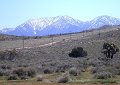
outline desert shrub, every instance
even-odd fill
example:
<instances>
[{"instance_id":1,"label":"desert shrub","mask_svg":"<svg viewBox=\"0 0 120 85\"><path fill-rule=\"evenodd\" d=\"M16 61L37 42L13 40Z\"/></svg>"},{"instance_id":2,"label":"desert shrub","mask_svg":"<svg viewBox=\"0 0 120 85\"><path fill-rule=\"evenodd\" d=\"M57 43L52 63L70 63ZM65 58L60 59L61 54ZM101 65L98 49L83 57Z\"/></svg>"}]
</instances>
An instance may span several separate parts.
<instances>
[{"instance_id":1,"label":"desert shrub","mask_svg":"<svg viewBox=\"0 0 120 85\"><path fill-rule=\"evenodd\" d=\"M5 73L1 68L0 70L0 76L4 76L5 74Z\"/></svg>"},{"instance_id":2,"label":"desert shrub","mask_svg":"<svg viewBox=\"0 0 120 85\"><path fill-rule=\"evenodd\" d=\"M11 67L7 65L1 65L1 69L11 69Z\"/></svg>"},{"instance_id":3,"label":"desert shrub","mask_svg":"<svg viewBox=\"0 0 120 85\"><path fill-rule=\"evenodd\" d=\"M110 70L114 75L120 75L120 68L118 67L112 66ZM119 65L119 64L118 63L118 65Z\"/></svg>"},{"instance_id":4,"label":"desert shrub","mask_svg":"<svg viewBox=\"0 0 120 85\"><path fill-rule=\"evenodd\" d=\"M17 52L14 48L13 50L10 50L0 51L0 60L8 60L10 61L13 60L17 55L18 57Z\"/></svg>"},{"instance_id":5,"label":"desert shrub","mask_svg":"<svg viewBox=\"0 0 120 85\"><path fill-rule=\"evenodd\" d=\"M8 80L18 80L19 79L17 75L9 75L7 79Z\"/></svg>"},{"instance_id":6,"label":"desert shrub","mask_svg":"<svg viewBox=\"0 0 120 85\"><path fill-rule=\"evenodd\" d=\"M68 76L61 76L63 77L59 77L57 81L59 83L67 83L69 80Z\"/></svg>"},{"instance_id":7,"label":"desert shrub","mask_svg":"<svg viewBox=\"0 0 120 85\"><path fill-rule=\"evenodd\" d=\"M86 70L90 65L88 63L88 59L86 58L80 58L82 59L76 61L79 63L79 64L74 67L76 67L79 74L81 74L81 72L85 72Z\"/></svg>"},{"instance_id":8,"label":"desert shrub","mask_svg":"<svg viewBox=\"0 0 120 85\"><path fill-rule=\"evenodd\" d=\"M20 78L21 80L25 80L29 78L26 76L21 76Z\"/></svg>"},{"instance_id":9,"label":"desert shrub","mask_svg":"<svg viewBox=\"0 0 120 85\"><path fill-rule=\"evenodd\" d=\"M69 53L70 58L71 57L76 57L74 58L78 57L82 57L87 56L87 51L84 51L82 47L76 47L78 48L73 48L71 52L72 53Z\"/></svg>"},{"instance_id":10,"label":"desert shrub","mask_svg":"<svg viewBox=\"0 0 120 85\"><path fill-rule=\"evenodd\" d=\"M10 72L10 70L8 70L0 69L0 76L8 76Z\"/></svg>"},{"instance_id":11,"label":"desert shrub","mask_svg":"<svg viewBox=\"0 0 120 85\"><path fill-rule=\"evenodd\" d=\"M14 72L11 73L15 74L22 79L26 79L27 77L31 77L35 76L36 73L34 69L28 68L20 67L18 68L12 71Z\"/></svg>"},{"instance_id":12,"label":"desert shrub","mask_svg":"<svg viewBox=\"0 0 120 85\"><path fill-rule=\"evenodd\" d=\"M41 75L37 75L36 77L37 81L43 81L43 76Z\"/></svg>"},{"instance_id":13,"label":"desert shrub","mask_svg":"<svg viewBox=\"0 0 120 85\"><path fill-rule=\"evenodd\" d=\"M61 64L63 65L58 65L56 71L57 72L64 72L74 66L70 65L71 64Z\"/></svg>"},{"instance_id":14,"label":"desert shrub","mask_svg":"<svg viewBox=\"0 0 120 85\"><path fill-rule=\"evenodd\" d=\"M91 69L91 73L94 73L92 74L101 72L105 71L103 72L108 71L107 67L105 66L101 66L99 67L94 67Z\"/></svg>"},{"instance_id":15,"label":"desert shrub","mask_svg":"<svg viewBox=\"0 0 120 85\"><path fill-rule=\"evenodd\" d=\"M18 68L14 70L13 69L13 74L15 74L19 76L19 77L26 76L27 76L27 73L25 68Z\"/></svg>"},{"instance_id":16,"label":"desert shrub","mask_svg":"<svg viewBox=\"0 0 120 85\"><path fill-rule=\"evenodd\" d=\"M94 66L91 70L92 75L93 74L97 72L97 68L95 67Z\"/></svg>"},{"instance_id":17,"label":"desert shrub","mask_svg":"<svg viewBox=\"0 0 120 85\"><path fill-rule=\"evenodd\" d=\"M74 76L78 76L76 75L80 74L80 70L79 72L78 69L74 67L73 67L69 70L69 74Z\"/></svg>"},{"instance_id":18,"label":"desert shrub","mask_svg":"<svg viewBox=\"0 0 120 85\"><path fill-rule=\"evenodd\" d=\"M100 66L94 67L93 68L91 71L93 71L93 73L106 72L110 71L109 70L107 66L103 65L103 66L98 67Z\"/></svg>"},{"instance_id":19,"label":"desert shrub","mask_svg":"<svg viewBox=\"0 0 120 85\"><path fill-rule=\"evenodd\" d=\"M98 72L94 74L94 77L98 79L107 79L113 77L112 73L105 71L101 72Z\"/></svg>"},{"instance_id":20,"label":"desert shrub","mask_svg":"<svg viewBox=\"0 0 120 85\"><path fill-rule=\"evenodd\" d=\"M94 67L98 67L99 65L99 67L105 65L103 64L107 63L102 60L98 58L100 57L96 58L91 58L88 62L88 64Z\"/></svg>"},{"instance_id":21,"label":"desert shrub","mask_svg":"<svg viewBox=\"0 0 120 85\"><path fill-rule=\"evenodd\" d=\"M36 73L34 69L30 68L25 69L27 70L27 76L32 77L34 77Z\"/></svg>"},{"instance_id":22,"label":"desert shrub","mask_svg":"<svg viewBox=\"0 0 120 85\"><path fill-rule=\"evenodd\" d=\"M120 69L118 69L118 71L117 75L120 75Z\"/></svg>"},{"instance_id":23,"label":"desert shrub","mask_svg":"<svg viewBox=\"0 0 120 85\"><path fill-rule=\"evenodd\" d=\"M120 65L118 65L120 64L116 65L114 69L116 69L116 72L114 72L118 75L120 75Z\"/></svg>"},{"instance_id":24,"label":"desert shrub","mask_svg":"<svg viewBox=\"0 0 120 85\"><path fill-rule=\"evenodd\" d=\"M53 72L53 70L49 68L45 68L43 72L46 74L54 73Z\"/></svg>"}]
</instances>

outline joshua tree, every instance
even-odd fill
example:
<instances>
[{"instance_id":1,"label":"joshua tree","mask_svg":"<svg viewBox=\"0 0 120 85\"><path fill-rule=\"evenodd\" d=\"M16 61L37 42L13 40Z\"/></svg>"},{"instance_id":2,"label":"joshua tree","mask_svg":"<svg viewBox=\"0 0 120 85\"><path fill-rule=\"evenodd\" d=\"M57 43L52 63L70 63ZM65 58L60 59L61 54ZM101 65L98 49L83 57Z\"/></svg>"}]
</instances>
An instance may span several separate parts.
<instances>
[{"instance_id":1,"label":"joshua tree","mask_svg":"<svg viewBox=\"0 0 120 85\"><path fill-rule=\"evenodd\" d=\"M120 51L119 50L119 49L115 44L111 43L104 43L103 45L103 49L102 53L104 53L105 54L107 58L111 58L112 59L114 54L115 54Z\"/></svg>"}]
</instances>

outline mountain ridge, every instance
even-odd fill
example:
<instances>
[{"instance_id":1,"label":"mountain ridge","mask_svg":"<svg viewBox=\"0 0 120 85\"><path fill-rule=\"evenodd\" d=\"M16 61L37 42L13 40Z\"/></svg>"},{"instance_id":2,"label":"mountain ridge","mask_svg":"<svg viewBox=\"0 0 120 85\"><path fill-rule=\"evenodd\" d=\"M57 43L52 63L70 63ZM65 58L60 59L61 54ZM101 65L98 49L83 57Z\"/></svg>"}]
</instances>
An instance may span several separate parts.
<instances>
[{"instance_id":1,"label":"mountain ridge","mask_svg":"<svg viewBox=\"0 0 120 85\"><path fill-rule=\"evenodd\" d=\"M64 16L48 17L36 19L31 19L22 24L18 26L13 30L10 30L9 28L1 30L2 33L7 34L21 36L41 36L55 34L60 34L69 33L76 32L80 32L84 30L93 29L93 28L95 29L105 25L119 25L120 23L120 19L118 18L113 17L105 15L103 16L99 16L90 21L83 22L83 21L76 19L73 18L68 16Z\"/></svg>"}]
</instances>

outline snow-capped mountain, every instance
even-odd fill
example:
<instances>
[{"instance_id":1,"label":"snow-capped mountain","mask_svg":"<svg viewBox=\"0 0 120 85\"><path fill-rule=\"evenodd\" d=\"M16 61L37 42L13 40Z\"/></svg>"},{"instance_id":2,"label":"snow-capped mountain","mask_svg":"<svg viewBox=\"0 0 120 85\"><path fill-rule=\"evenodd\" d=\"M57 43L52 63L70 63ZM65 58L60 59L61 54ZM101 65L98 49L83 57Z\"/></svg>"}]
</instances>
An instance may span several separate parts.
<instances>
[{"instance_id":1,"label":"snow-capped mountain","mask_svg":"<svg viewBox=\"0 0 120 85\"><path fill-rule=\"evenodd\" d=\"M22 35L27 36L39 36L37 35L41 36L53 34L60 34L74 32L79 32L87 29L96 28L100 27L104 25L119 25L120 23L120 19L108 16L100 16L90 21L83 22L79 20L75 19L71 18L73 17L65 16L57 16L55 17L50 17L35 19L31 19L22 24L18 26L13 30L6 29L2 30L2 33L13 35L24 36Z\"/></svg>"},{"instance_id":2,"label":"snow-capped mountain","mask_svg":"<svg viewBox=\"0 0 120 85\"><path fill-rule=\"evenodd\" d=\"M106 16L98 16L98 17L94 19L89 22L90 23L90 27L88 28L96 28L106 25L119 25L120 23L120 19L119 19L112 17L108 16L104 15Z\"/></svg>"},{"instance_id":3,"label":"snow-capped mountain","mask_svg":"<svg viewBox=\"0 0 120 85\"><path fill-rule=\"evenodd\" d=\"M35 36L39 35L43 36L43 35L58 34L62 33L77 32L81 31L83 30L79 29L81 21L74 19L68 16L59 16L55 17L42 18L38 19L31 19L20 25L15 28L15 30L7 32L2 32L5 33L15 35L17 35L22 36L20 35L29 36Z\"/></svg>"},{"instance_id":4,"label":"snow-capped mountain","mask_svg":"<svg viewBox=\"0 0 120 85\"><path fill-rule=\"evenodd\" d=\"M4 29L0 31L3 33L5 33L10 32L14 30L13 28L4 28Z\"/></svg>"}]
</instances>

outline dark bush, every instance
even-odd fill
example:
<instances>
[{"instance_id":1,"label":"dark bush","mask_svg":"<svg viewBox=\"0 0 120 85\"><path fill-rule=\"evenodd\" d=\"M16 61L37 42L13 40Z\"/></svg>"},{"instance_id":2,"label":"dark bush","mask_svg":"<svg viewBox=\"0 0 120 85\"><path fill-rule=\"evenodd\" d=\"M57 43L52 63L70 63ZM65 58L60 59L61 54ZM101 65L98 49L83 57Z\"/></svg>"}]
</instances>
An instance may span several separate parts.
<instances>
[{"instance_id":1,"label":"dark bush","mask_svg":"<svg viewBox=\"0 0 120 85\"><path fill-rule=\"evenodd\" d=\"M15 74L19 76L17 77L27 76L27 72L26 69L21 67L22 68L18 68L14 70L13 69L13 74Z\"/></svg>"},{"instance_id":2,"label":"dark bush","mask_svg":"<svg viewBox=\"0 0 120 85\"><path fill-rule=\"evenodd\" d=\"M8 80L18 80L19 79L17 75L9 75L7 79Z\"/></svg>"},{"instance_id":3,"label":"dark bush","mask_svg":"<svg viewBox=\"0 0 120 85\"><path fill-rule=\"evenodd\" d=\"M87 56L87 51L84 51L82 47L76 47L78 48L73 48L71 52L72 53L69 53L70 58L71 57L76 57L74 58L78 57L82 57Z\"/></svg>"},{"instance_id":4,"label":"dark bush","mask_svg":"<svg viewBox=\"0 0 120 85\"><path fill-rule=\"evenodd\" d=\"M12 73L16 75L22 79L26 79L27 77L31 77L35 76L36 73L34 69L22 67L20 67L14 70L13 71Z\"/></svg>"},{"instance_id":5,"label":"dark bush","mask_svg":"<svg viewBox=\"0 0 120 85\"><path fill-rule=\"evenodd\" d=\"M49 68L45 68L43 72L46 74L54 73L53 72L53 70Z\"/></svg>"},{"instance_id":6,"label":"dark bush","mask_svg":"<svg viewBox=\"0 0 120 85\"><path fill-rule=\"evenodd\" d=\"M27 71L27 76L32 77L34 77L36 73L34 69L28 68Z\"/></svg>"}]
</instances>

